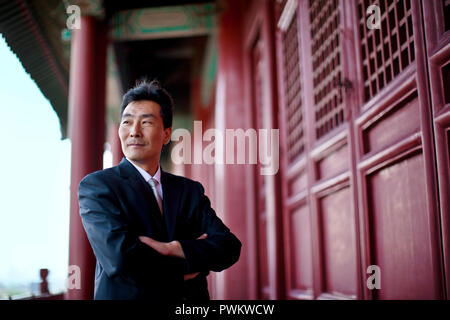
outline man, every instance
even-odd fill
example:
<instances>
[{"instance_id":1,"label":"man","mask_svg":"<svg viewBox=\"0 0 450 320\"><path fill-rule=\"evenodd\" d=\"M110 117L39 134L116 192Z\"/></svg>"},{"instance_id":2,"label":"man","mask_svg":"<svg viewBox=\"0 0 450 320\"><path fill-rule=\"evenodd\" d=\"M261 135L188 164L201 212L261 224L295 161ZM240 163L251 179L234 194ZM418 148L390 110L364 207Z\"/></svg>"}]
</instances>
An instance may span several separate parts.
<instances>
[{"instance_id":1,"label":"man","mask_svg":"<svg viewBox=\"0 0 450 320\"><path fill-rule=\"evenodd\" d=\"M124 95L121 110L121 121L118 134L125 157L118 166L90 174L81 181L78 194L81 218L87 235L97 260L94 299L159 299L176 301L185 300L209 300L206 277L210 271L222 271L235 263L240 256L241 243L215 214L201 184L186 178L170 174L162 170L159 163L162 147L169 142L171 134L173 101L169 94L156 81L140 83Z\"/></svg>"}]
</instances>

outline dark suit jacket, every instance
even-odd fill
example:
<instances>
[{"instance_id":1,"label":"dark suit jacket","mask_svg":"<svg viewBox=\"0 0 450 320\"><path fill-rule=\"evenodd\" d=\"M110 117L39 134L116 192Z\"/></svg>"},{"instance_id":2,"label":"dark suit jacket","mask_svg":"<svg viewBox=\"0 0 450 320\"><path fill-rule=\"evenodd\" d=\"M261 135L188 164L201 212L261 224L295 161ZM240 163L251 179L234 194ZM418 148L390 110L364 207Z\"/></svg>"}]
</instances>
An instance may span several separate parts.
<instances>
[{"instance_id":1,"label":"dark suit jacket","mask_svg":"<svg viewBox=\"0 0 450 320\"><path fill-rule=\"evenodd\" d=\"M215 214L201 184L192 180L161 171L161 179L163 194L163 218L161 214L151 188L132 164L124 158L118 166L95 172L86 176L79 185L78 196L82 222L97 260L95 278L95 299L158 299L179 301L184 300L209 300L206 277L210 271L222 271L235 263L240 256L241 243L230 231ZM180 242L186 259L163 256L138 240L141 235L165 242L176 240ZM184 281L182 275L197 272L201 273L192 280ZM204 233L208 234L207 239L195 240Z\"/></svg>"}]
</instances>

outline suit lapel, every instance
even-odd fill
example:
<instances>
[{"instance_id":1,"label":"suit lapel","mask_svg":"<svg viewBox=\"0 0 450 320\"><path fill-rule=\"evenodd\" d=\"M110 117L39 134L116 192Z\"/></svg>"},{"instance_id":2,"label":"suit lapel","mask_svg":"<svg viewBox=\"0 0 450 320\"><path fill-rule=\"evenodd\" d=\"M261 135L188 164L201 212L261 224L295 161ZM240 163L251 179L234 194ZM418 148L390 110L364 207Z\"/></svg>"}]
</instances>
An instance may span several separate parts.
<instances>
[{"instance_id":1,"label":"suit lapel","mask_svg":"<svg viewBox=\"0 0 450 320\"><path fill-rule=\"evenodd\" d=\"M161 180L163 192L163 208L165 220L167 228L169 241L172 241L173 239L175 229L176 221L179 209L179 205L181 189L178 183L176 183L171 175L161 170Z\"/></svg>"},{"instance_id":2,"label":"suit lapel","mask_svg":"<svg viewBox=\"0 0 450 320\"><path fill-rule=\"evenodd\" d=\"M152 216L152 221L158 225L155 231L162 231L164 227L162 223L163 222L160 215L158 205L150 185L146 182L142 176L126 158L123 158L121 162L118 166L121 177L128 180L127 181L137 193L141 195L147 205L146 209L140 211L140 214L148 215L149 211Z\"/></svg>"}]
</instances>

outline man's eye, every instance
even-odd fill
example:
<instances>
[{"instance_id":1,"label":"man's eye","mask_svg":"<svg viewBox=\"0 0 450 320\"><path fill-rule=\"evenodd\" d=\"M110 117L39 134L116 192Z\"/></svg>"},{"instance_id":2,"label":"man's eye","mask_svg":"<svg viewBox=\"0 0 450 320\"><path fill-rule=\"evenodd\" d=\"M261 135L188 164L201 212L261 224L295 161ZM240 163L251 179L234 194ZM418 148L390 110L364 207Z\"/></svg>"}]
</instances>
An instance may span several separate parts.
<instances>
[{"instance_id":1,"label":"man's eye","mask_svg":"<svg viewBox=\"0 0 450 320\"><path fill-rule=\"evenodd\" d=\"M123 121L122 124L125 125L129 124L129 121Z\"/></svg>"}]
</instances>

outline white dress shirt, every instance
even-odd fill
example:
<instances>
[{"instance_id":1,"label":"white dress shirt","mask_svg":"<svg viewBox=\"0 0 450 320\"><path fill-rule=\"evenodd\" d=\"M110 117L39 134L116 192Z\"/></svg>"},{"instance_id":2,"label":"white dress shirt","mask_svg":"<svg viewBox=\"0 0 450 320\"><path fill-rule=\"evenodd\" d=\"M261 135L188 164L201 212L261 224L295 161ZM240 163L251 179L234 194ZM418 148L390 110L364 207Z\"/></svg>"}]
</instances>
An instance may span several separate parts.
<instances>
[{"instance_id":1,"label":"white dress shirt","mask_svg":"<svg viewBox=\"0 0 450 320\"><path fill-rule=\"evenodd\" d=\"M127 159L138 171L141 174L145 181L151 185L148 181L152 178L158 181L158 183L156 187L158 193L161 199L162 201L163 199L163 193L162 189L161 176L160 166L158 163L158 168L154 176L153 177L146 171L137 165L132 161L128 159Z\"/></svg>"}]
</instances>

